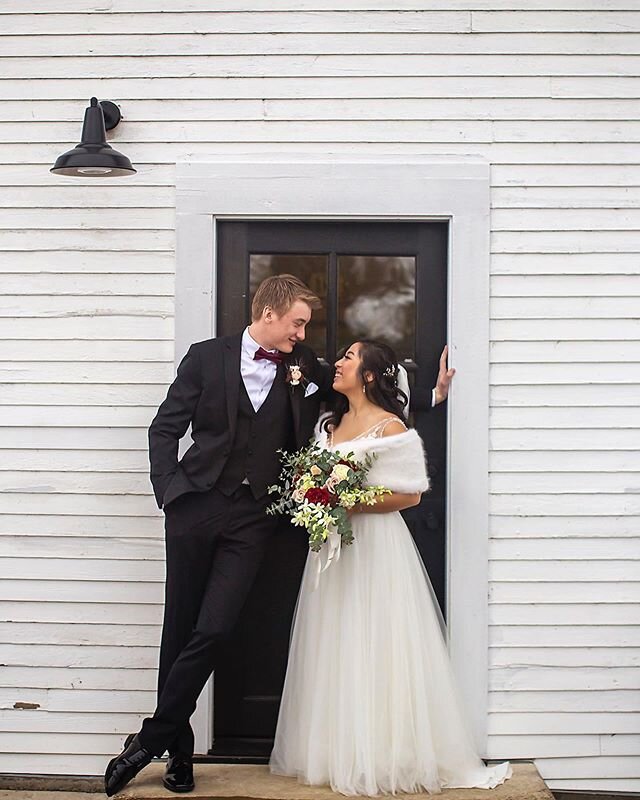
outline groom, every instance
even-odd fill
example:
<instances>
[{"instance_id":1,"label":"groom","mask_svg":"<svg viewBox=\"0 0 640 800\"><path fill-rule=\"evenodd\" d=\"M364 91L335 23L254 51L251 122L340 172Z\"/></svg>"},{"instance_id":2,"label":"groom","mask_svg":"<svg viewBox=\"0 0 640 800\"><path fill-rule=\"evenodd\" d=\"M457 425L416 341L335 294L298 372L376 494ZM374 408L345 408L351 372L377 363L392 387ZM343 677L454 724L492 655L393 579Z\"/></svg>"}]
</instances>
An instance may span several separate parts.
<instances>
[{"instance_id":1,"label":"groom","mask_svg":"<svg viewBox=\"0 0 640 800\"><path fill-rule=\"evenodd\" d=\"M152 717L145 719L139 733L127 737L123 752L109 763L105 775L105 792L112 797L155 757L170 752L163 783L173 792L188 792L194 788L192 760L195 739L189 722L201 690L215 667L222 644L232 631L279 520L264 513L269 503L268 486L276 482L281 468L277 449L295 449L307 445L319 414L320 402L331 390L333 370L320 364L312 350L302 343L312 311L320 307L320 299L293 275L275 275L261 282L253 300L251 325L240 334L207 340L191 345L148 431L152 483L158 505L164 509L166 538L166 589L158 684L158 704ZM445 350L431 405L445 399L453 369L447 371ZM191 423L193 444L178 462L178 443ZM412 398L425 408L427 398Z\"/></svg>"}]
</instances>

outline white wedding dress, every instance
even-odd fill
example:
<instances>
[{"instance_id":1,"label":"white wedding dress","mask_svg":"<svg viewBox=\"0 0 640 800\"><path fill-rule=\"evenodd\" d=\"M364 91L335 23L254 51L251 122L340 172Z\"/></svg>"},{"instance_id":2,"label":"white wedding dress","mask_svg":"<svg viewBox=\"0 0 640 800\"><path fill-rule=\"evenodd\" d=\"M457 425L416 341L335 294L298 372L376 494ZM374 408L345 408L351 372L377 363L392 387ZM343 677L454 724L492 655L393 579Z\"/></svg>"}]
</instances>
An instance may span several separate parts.
<instances>
[{"instance_id":1,"label":"white wedding dress","mask_svg":"<svg viewBox=\"0 0 640 800\"><path fill-rule=\"evenodd\" d=\"M349 795L426 791L438 794L442 788L465 787L494 788L512 775L509 762L487 767L475 751L453 674L443 633L445 626L428 575L407 526L398 512L353 515L354 542L317 577L318 567L326 562L326 553L308 554L294 618L287 671L270 766L272 773L297 777L300 782L317 785L329 784L334 791ZM323 446L359 457L372 452L377 455L367 480L401 492L424 491L428 486L422 441L414 430L382 438L382 426L377 426L356 439L333 446L318 426L316 436Z\"/></svg>"}]
</instances>

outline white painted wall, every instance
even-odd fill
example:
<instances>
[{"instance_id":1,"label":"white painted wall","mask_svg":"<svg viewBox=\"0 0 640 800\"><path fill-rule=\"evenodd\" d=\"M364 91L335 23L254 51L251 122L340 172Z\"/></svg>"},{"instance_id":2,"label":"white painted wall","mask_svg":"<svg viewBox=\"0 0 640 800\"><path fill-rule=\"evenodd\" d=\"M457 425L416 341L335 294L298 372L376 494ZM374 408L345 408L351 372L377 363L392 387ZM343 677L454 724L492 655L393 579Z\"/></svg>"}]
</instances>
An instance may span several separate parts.
<instances>
[{"instance_id":1,"label":"white painted wall","mask_svg":"<svg viewBox=\"0 0 640 800\"><path fill-rule=\"evenodd\" d=\"M638 570L640 345L639 76L640 10L635 0L350 0L349 10L339 0L165 0L153 14L144 0L39 0L26 15L20 0L2 0L0 7L0 264L3 297L0 309L0 369L6 382L0 394L0 542L2 563L0 646L0 772L96 774L153 705L163 578L162 521L149 492L145 430L173 375L175 160L245 153L429 154L478 155L492 162L490 381L489 758L534 758L550 787L639 791L640 709L638 690L640 583ZM92 94L120 103L125 117L113 139L140 170L133 178L99 181L54 177L47 172L55 157L78 141L83 110ZM13 708L16 703L38 703L38 709Z\"/></svg>"}]
</instances>

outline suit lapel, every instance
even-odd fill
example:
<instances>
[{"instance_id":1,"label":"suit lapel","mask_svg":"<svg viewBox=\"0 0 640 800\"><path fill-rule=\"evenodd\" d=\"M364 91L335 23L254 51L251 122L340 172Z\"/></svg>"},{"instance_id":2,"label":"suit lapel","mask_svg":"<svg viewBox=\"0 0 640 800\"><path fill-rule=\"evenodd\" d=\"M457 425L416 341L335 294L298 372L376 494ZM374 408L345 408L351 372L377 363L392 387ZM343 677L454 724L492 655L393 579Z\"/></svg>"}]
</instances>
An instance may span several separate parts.
<instances>
[{"instance_id":1,"label":"suit lapel","mask_svg":"<svg viewBox=\"0 0 640 800\"><path fill-rule=\"evenodd\" d=\"M240 365L241 348L242 334L229 337L225 344L224 353L224 366L225 388L228 422L231 440L233 440L235 433L239 399L239 393L241 376Z\"/></svg>"}]
</instances>

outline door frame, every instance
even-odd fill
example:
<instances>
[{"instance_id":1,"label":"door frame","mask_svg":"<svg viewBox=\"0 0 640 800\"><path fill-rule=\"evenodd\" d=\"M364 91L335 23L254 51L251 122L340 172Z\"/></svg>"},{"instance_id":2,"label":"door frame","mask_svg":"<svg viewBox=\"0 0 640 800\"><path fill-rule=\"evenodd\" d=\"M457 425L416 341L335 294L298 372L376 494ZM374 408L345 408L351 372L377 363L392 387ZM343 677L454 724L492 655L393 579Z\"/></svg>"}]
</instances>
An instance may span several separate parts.
<instances>
[{"instance_id":1,"label":"door frame","mask_svg":"<svg viewBox=\"0 0 640 800\"><path fill-rule=\"evenodd\" d=\"M177 365L192 342L212 337L216 329L216 222L223 219L384 221L449 220L448 277L448 320L449 364L457 369L448 400L447 431L446 598L449 652L478 752L486 757L488 714L489 391L489 346L490 188L489 163L479 157L440 157L413 155L357 157L350 155L282 154L260 158L255 155L208 158L176 164L175 361ZM206 753L212 744L213 694L210 681L202 692L193 721L197 753Z\"/></svg>"}]
</instances>

